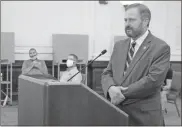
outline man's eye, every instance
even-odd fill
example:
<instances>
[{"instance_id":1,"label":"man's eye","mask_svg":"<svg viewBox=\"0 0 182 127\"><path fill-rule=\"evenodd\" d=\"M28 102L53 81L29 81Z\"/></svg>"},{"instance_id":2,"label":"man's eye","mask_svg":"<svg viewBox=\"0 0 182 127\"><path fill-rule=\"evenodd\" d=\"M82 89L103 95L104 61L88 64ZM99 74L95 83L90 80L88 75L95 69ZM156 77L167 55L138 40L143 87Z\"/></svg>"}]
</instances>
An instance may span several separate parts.
<instances>
[{"instance_id":1,"label":"man's eye","mask_svg":"<svg viewBox=\"0 0 182 127\"><path fill-rule=\"evenodd\" d=\"M134 21L134 19L130 19L130 21Z\"/></svg>"}]
</instances>

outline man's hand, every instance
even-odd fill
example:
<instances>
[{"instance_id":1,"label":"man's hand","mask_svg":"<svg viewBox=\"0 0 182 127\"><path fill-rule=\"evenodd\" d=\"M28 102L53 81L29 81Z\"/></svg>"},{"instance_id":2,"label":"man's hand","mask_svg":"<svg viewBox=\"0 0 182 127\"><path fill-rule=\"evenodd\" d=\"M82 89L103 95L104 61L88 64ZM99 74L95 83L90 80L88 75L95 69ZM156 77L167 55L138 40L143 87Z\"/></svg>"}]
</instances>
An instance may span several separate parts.
<instances>
[{"instance_id":1,"label":"man's hand","mask_svg":"<svg viewBox=\"0 0 182 127\"><path fill-rule=\"evenodd\" d=\"M39 68L41 65L41 63L36 61L33 61L35 67Z\"/></svg>"},{"instance_id":2,"label":"man's hand","mask_svg":"<svg viewBox=\"0 0 182 127\"><path fill-rule=\"evenodd\" d=\"M117 86L111 86L108 91L111 99L111 103L115 105L117 105L122 102L125 98L123 94L122 95L121 91L126 90L127 90L127 87Z\"/></svg>"}]
</instances>

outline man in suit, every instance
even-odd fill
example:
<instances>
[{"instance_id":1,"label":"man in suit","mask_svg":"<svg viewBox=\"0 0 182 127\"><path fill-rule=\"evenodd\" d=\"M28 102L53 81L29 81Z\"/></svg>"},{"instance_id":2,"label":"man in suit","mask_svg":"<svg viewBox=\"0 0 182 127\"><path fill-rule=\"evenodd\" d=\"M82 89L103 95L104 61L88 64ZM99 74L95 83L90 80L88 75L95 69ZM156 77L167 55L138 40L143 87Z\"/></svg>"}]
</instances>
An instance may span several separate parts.
<instances>
[{"instance_id":1,"label":"man in suit","mask_svg":"<svg viewBox=\"0 0 182 127\"><path fill-rule=\"evenodd\" d=\"M164 80L169 67L170 53L170 47L162 40L154 36L148 29L151 17L151 13L149 9L144 4L130 4L126 9L125 16L125 30L126 34L129 38L122 41L116 42L107 68L103 72L101 81L103 90L105 95L111 102L129 115L129 125L139 126L146 125L154 126L157 125L164 125L164 121L161 108L161 100L160 93L161 87L164 83Z\"/></svg>"},{"instance_id":2,"label":"man in suit","mask_svg":"<svg viewBox=\"0 0 182 127\"><path fill-rule=\"evenodd\" d=\"M48 71L46 66L45 61L41 60L40 61L37 57L38 53L37 53L36 49L32 48L29 50L29 54L30 58L31 59L24 61L22 68L22 74L25 75L48 75Z\"/></svg>"}]
</instances>

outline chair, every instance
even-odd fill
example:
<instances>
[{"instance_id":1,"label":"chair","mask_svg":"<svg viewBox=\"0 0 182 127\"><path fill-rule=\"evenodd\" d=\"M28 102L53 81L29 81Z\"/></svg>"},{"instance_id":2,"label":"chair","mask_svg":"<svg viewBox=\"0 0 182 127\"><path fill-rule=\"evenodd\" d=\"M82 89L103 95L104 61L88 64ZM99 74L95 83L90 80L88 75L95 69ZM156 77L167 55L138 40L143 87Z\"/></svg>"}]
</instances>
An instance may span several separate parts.
<instances>
[{"instance_id":1,"label":"chair","mask_svg":"<svg viewBox=\"0 0 182 127\"><path fill-rule=\"evenodd\" d=\"M82 79L81 83L85 84L86 82L86 74L82 74Z\"/></svg>"},{"instance_id":2,"label":"chair","mask_svg":"<svg viewBox=\"0 0 182 127\"><path fill-rule=\"evenodd\" d=\"M177 106L177 102L176 104L177 100L177 96L178 98L181 90L181 72L177 72L173 71L173 78L172 79L171 88L169 92L166 96L167 98L167 102L170 103L175 104L176 109L179 117L180 117L180 113L178 107Z\"/></svg>"}]
</instances>

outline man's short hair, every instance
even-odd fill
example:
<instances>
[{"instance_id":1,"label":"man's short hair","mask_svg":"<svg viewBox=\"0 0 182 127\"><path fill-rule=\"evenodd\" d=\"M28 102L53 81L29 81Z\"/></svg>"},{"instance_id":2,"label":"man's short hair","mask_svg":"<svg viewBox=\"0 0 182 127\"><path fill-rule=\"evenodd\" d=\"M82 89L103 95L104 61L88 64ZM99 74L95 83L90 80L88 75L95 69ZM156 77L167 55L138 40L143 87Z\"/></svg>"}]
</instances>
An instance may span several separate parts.
<instances>
[{"instance_id":1,"label":"man's short hair","mask_svg":"<svg viewBox=\"0 0 182 127\"><path fill-rule=\"evenodd\" d=\"M138 8L142 19L147 18L149 19L149 21L147 25L149 27L150 22L151 18L151 13L149 9L146 5L138 3L133 3L135 4L131 4L127 6L125 10L127 11L128 10L132 8Z\"/></svg>"},{"instance_id":2,"label":"man's short hair","mask_svg":"<svg viewBox=\"0 0 182 127\"><path fill-rule=\"evenodd\" d=\"M33 50L37 52L35 48L31 48L29 51L29 52Z\"/></svg>"},{"instance_id":3,"label":"man's short hair","mask_svg":"<svg viewBox=\"0 0 182 127\"><path fill-rule=\"evenodd\" d=\"M73 56L73 57L77 63L78 61L78 56L74 54L69 54L69 56Z\"/></svg>"}]
</instances>

